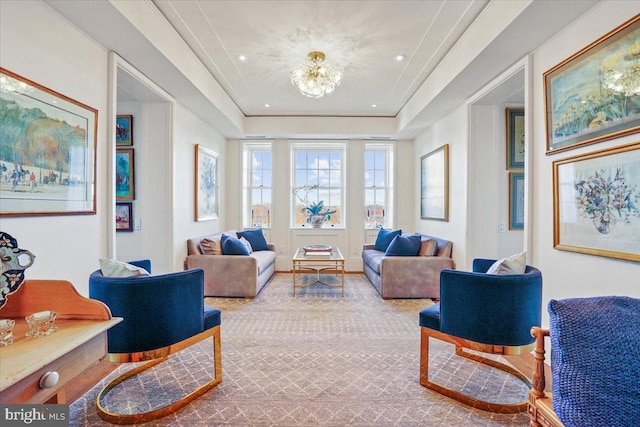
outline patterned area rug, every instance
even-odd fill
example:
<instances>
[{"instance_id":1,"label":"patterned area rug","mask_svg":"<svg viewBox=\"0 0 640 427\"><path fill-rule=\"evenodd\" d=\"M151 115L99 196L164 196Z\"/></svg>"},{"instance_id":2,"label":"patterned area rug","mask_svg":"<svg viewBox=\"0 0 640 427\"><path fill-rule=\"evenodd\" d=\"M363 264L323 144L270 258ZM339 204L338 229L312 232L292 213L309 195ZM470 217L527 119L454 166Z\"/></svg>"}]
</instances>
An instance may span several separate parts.
<instances>
[{"instance_id":1,"label":"patterned area rug","mask_svg":"<svg viewBox=\"0 0 640 427\"><path fill-rule=\"evenodd\" d=\"M206 298L205 304L222 309L223 383L179 412L148 424L162 426L462 426L527 426L527 413L513 415L495 414L470 408L419 385L419 340L418 311L432 304L431 300L382 300L363 274L345 275L345 297L341 296L341 289L316 285L298 290L293 298L292 275L278 273L254 300L223 298ZM141 375L116 387L106 405L109 410L119 411L150 410L192 390L214 371L209 340L191 347ZM507 375L454 355L454 346L431 339L430 378L446 386L493 401L511 403L526 399L528 390L521 382ZM95 413L95 400L104 380L71 405L71 426L106 425ZM107 378L131 368L133 364L124 364ZM323 276L323 280L337 284L338 276Z\"/></svg>"}]
</instances>

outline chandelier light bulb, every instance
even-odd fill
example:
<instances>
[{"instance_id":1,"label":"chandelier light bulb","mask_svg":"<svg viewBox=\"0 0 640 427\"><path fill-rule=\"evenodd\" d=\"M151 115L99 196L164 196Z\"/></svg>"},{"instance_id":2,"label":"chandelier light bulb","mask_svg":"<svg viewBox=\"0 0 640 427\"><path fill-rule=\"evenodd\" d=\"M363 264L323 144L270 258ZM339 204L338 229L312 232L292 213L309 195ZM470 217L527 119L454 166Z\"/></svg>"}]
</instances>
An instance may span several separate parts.
<instances>
[{"instance_id":1,"label":"chandelier light bulb","mask_svg":"<svg viewBox=\"0 0 640 427\"><path fill-rule=\"evenodd\" d=\"M291 81L293 85L297 86L300 92L307 97L318 98L334 91L336 87L340 84L342 77L342 67L337 63L330 61L325 61L325 55L323 52L313 51L308 54L308 58L297 62L291 70Z\"/></svg>"}]
</instances>

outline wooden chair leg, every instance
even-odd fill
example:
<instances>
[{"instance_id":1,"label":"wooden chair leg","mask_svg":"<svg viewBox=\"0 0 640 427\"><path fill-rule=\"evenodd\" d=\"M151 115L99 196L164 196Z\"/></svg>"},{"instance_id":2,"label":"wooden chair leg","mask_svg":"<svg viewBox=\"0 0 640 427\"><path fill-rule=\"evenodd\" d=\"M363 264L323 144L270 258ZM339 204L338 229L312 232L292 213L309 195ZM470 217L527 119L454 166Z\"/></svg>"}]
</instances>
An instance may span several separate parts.
<instances>
[{"instance_id":1,"label":"wooden chair leg","mask_svg":"<svg viewBox=\"0 0 640 427\"><path fill-rule=\"evenodd\" d=\"M527 410L528 400L513 404L503 404L484 401L467 395L430 381L428 377L429 345L429 329L422 327L421 332L420 376L420 383L424 386L448 397L475 408L491 412L509 414L524 412ZM456 345L455 353L460 356L501 370L514 376L531 388L531 382L526 376L516 369L510 366L489 358L474 354L465 352L458 342L451 340L447 342L450 342Z\"/></svg>"},{"instance_id":2,"label":"wooden chair leg","mask_svg":"<svg viewBox=\"0 0 640 427\"><path fill-rule=\"evenodd\" d=\"M168 356L162 357L148 362L122 374L111 381L102 389L97 398L96 404L97 412L101 419L114 424L134 424L143 423L163 417L177 411L201 396L214 387L221 383L222 379L222 361L220 331L220 325L210 329L211 332L206 334L205 338L212 336L214 363L214 378L185 396L170 404L148 412L129 414L121 414L111 412L104 408L103 404L106 397L115 386L160 363L167 360Z\"/></svg>"}]
</instances>

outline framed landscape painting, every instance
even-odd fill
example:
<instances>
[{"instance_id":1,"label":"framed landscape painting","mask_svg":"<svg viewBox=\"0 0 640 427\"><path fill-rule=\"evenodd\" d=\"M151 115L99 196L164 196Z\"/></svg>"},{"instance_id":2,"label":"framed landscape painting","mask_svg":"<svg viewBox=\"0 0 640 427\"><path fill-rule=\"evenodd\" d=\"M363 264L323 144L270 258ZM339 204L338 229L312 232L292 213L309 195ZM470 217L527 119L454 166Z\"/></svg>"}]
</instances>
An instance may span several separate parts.
<instances>
[{"instance_id":1,"label":"framed landscape painting","mask_svg":"<svg viewBox=\"0 0 640 427\"><path fill-rule=\"evenodd\" d=\"M638 83L638 57L640 53L640 14L633 18L546 72L544 76L546 108L547 154L622 136L640 131L640 87Z\"/></svg>"},{"instance_id":2,"label":"framed landscape painting","mask_svg":"<svg viewBox=\"0 0 640 427\"><path fill-rule=\"evenodd\" d=\"M212 220L218 218L218 161L219 157L217 153L203 146L196 144L195 149L195 221Z\"/></svg>"},{"instance_id":3,"label":"framed landscape painting","mask_svg":"<svg viewBox=\"0 0 640 427\"><path fill-rule=\"evenodd\" d=\"M134 148L127 148L125 149L116 149L116 183L115 187L116 191L116 200L134 200L135 196L134 189L135 189L134 180Z\"/></svg>"},{"instance_id":4,"label":"framed landscape painting","mask_svg":"<svg viewBox=\"0 0 640 427\"><path fill-rule=\"evenodd\" d=\"M421 219L431 219L444 221L448 221L448 143L441 147L421 157Z\"/></svg>"},{"instance_id":5,"label":"framed landscape painting","mask_svg":"<svg viewBox=\"0 0 640 427\"><path fill-rule=\"evenodd\" d=\"M559 161L553 162L554 210L554 245L556 249L640 262L640 142L573 157Z\"/></svg>"},{"instance_id":6,"label":"framed landscape painting","mask_svg":"<svg viewBox=\"0 0 640 427\"><path fill-rule=\"evenodd\" d=\"M509 230L518 230L524 228L524 202L525 198L524 185L524 173L517 173L511 172L509 175Z\"/></svg>"},{"instance_id":7,"label":"framed landscape painting","mask_svg":"<svg viewBox=\"0 0 640 427\"><path fill-rule=\"evenodd\" d=\"M507 170L518 169L523 169L524 167L525 146L524 121L524 108L506 108L506 134Z\"/></svg>"},{"instance_id":8,"label":"framed landscape painting","mask_svg":"<svg viewBox=\"0 0 640 427\"><path fill-rule=\"evenodd\" d=\"M132 115L117 115L116 120L116 146L129 146L133 145L133 119Z\"/></svg>"},{"instance_id":9,"label":"framed landscape painting","mask_svg":"<svg viewBox=\"0 0 640 427\"><path fill-rule=\"evenodd\" d=\"M0 67L0 216L80 215L96 213L95 187L96 171L96 153L98 110L77 101Z\"/></svg>"},{"instance_id":10,"label":"framed landscape painting","mask_svg":"<svg viewBox=\"0 0 640 427\"><path fill-rule=\"evenodd\" d=\"M133 232L133 214L132 210L133 202L116 202L116 232Z\"/></svg>"}]
</instances>

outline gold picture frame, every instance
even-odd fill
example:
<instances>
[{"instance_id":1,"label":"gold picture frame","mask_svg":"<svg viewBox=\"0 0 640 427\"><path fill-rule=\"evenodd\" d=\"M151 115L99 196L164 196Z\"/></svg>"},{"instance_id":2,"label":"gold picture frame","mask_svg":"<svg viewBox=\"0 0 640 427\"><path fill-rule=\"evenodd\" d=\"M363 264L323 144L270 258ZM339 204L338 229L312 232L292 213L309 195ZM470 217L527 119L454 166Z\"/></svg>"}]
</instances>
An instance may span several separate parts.
<instances>
[{"instance_id":1,"label":"gold picture frame","mask_svg":"<svg viewBox=\"0 0 640 427\"><path fill-rule=\"evenodd\" d=\"M640 142L580 155L553 162L554 238L554 249L640 262Z\"/></svg>"}]
</instances>

